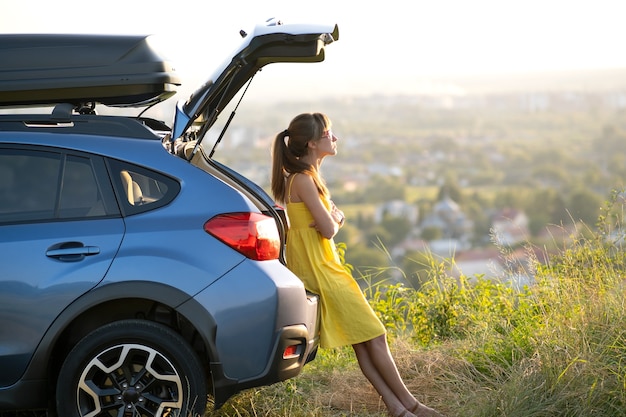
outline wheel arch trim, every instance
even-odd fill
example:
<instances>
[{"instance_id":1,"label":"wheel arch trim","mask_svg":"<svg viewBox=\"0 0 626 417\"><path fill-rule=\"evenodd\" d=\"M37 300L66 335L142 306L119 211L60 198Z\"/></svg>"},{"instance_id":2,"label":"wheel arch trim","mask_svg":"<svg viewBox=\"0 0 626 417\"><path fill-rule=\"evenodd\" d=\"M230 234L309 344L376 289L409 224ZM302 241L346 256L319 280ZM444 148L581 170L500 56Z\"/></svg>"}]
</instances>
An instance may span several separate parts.
<instances>
[{"instance_id":1,"label":"wheel arch trim","mask_svg":"<svg viewBox=\"0 0 626 417\"><path fill-rule=\"evenodd\" d=\"M122 299L140 299L165 305L183 316L200 334L212 362L218 360L214 341L210 335L215 335L216 324L211 314L188 294L176 288L164 284L145 281L133 281L108 284L99 286L83 295L67 307L54 321L45 334L38 346L22 378L24 380L47 380L48 364L62 334L84 314L106 303L118 301ZM206 328L200 328L196 325L200 320ZM185 303L185 309L176 308Z\"/></svg>"}]
</instances>

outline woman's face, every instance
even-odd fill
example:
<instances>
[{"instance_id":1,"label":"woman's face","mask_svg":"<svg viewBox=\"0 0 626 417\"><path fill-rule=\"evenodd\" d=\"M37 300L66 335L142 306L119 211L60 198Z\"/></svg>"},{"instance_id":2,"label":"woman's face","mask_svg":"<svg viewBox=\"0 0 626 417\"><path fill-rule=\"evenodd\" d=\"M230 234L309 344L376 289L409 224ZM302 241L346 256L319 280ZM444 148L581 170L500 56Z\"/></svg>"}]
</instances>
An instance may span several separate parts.
<instances>
[{"instance_id":1,"label":"woman's face","mask_svg":"<svg viewBox=\"0 0 626 417\"><path fill-rule=\"evenodd\" d=\"M321 138L317 141L315 141L315 146L317 154L319 158L327 156L337 155L337 148L336 146L337 138L330 129L324 131Z\"/></svg>"}]
</instances>

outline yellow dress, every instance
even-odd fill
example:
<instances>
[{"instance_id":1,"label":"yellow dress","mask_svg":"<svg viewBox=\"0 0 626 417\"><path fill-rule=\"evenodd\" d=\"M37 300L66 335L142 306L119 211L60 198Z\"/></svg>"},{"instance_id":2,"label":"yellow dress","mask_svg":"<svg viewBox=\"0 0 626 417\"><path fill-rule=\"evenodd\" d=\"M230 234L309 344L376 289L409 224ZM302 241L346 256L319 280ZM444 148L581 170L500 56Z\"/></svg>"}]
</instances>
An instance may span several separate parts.
<instances>
[{"instance_id":1,"label":"yellow dress","mask_svg":"<svg viewBox=\"0 0 626 417\"><path fill-rule=\"evenodd\" d=\"M319 295L321 300L321 325L320 344L323 349L364 342L385 334L385 328L370 306L359 286L349 272L345 270L341 263L333 240L324 238L315 228L308 226L314 221L311 213L303 202L287 202L287 209L290 225L287 238L286 255L287 265L292 272L301 279L308 290ZM330 202L322 198L325 206L330 210Z\"/></svg>"}]
</instances>

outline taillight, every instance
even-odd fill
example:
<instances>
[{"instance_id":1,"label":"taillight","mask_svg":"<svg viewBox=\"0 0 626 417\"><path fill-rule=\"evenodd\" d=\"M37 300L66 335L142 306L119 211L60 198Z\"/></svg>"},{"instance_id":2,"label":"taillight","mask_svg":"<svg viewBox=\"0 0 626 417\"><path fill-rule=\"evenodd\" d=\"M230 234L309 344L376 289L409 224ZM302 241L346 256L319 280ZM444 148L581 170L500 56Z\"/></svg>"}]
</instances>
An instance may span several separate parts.
<instances>
[{"instance_id":1,"label":"taillight","mask_svg":"<svg viewBox=\"0 0 626 417\"><path fill-rule=\"evenodd\" d=\"M299 357L299 349L298 349L300 345L290 345L285 348L283 352L283 359L290 359L294 358Z\"/></svg>"},{"instance_id":2,"label":"taillight","mask_svg":"<svg viewBox=\"0 0 626 417\"><path fill-rule=\"evenodd\" d=\"M244 213L231 213L219 215L207 221L204 225L204 230L229 246L251 259L256 260L266 260L277 259L279 256L281 243L279 233L273 218L259 213L242 212Z\"/></svg>"}]
</instances>

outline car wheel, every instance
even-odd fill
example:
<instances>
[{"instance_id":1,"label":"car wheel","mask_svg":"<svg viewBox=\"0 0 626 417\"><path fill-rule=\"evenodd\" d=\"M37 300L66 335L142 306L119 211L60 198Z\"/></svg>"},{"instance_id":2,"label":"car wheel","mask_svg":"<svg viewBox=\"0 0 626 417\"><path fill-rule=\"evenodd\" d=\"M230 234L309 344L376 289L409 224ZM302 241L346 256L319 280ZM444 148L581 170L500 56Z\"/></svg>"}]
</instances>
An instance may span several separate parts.
<instances>
[{"instance_id":1,"label":"car wheel","mask_svg":"<svg viewBox=\"0 0 626 417\"><path fill-rule=\"evenodd\" d=\"M204 415L206 404L206 383L200 362L185 340L171 329L156 323L140 320L124 320L103 326L84 337L69 353L60 371L57 383L56 405L59 416L70 417L120 416L128 417L193 416Z\"/></svg>"}]
</instances>

